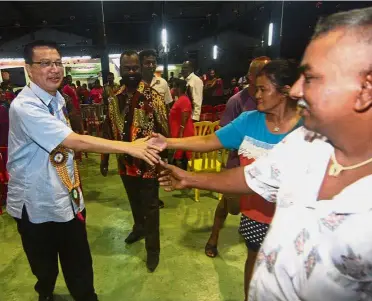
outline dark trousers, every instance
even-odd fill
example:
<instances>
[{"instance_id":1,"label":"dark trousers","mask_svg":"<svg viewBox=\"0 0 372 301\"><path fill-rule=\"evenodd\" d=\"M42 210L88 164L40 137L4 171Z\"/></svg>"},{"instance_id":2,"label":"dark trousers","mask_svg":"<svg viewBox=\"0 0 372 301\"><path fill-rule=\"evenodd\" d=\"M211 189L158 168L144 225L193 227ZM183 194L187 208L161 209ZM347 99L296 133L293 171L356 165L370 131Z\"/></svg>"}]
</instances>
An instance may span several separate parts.
<instances>
[{"instance_id":1,"label":"dark trousers","mask_svg":"<svg viewBox=\"0 0 372 301\"><path fill-rule=\"evenodd\" d=\"M146 251L149 252L159 253L160 251L159 217L159 202L158 197L159 187L157 179L151 179L129 176L121 176L125 188L128 196L134 221L133 232L145 235L145 241Z\"/></svg>"},{"instance_id":2,"label":"dark trousers","mask_svg":"<svg viewBox=\"0 0 372 301\"><path fill-rule=\"evenodd\" d=\"M77 219L61 223L53 222L49 222L38 224L34 224L29 221L28 215L25 207L23 207L22 219L16 219L18 230L21 236L23 247L31 267L33 273L37 279L35 290L42 296L47 296L52 295L59 270L58 267L58 257L59 257L66 284L71 294L76 301L94 301L98 300L93 285L93 276L92 259L88 242L85 223ZM86 213L84 209L83 217Z\"/></svg>"}]
</instances>

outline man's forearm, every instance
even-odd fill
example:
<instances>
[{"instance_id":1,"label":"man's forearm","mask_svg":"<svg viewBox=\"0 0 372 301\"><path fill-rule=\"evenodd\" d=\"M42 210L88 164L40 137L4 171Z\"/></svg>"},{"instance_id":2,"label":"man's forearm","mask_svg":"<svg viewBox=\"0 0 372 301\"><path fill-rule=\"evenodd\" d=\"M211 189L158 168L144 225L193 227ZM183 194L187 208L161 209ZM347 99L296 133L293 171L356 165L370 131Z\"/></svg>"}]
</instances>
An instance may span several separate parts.
<instances>
[{"instance_id":1,"label":"man's forearm","mask_svg":"<svg viewBox=\"0 0 372 301\"><path fill-rule=\"evenodd\" d=\"M200 152L207 152L223 148L222 144L220 142L215 134L204 136L196 136L184 138L167 138L167 148L172 149L180 150L184 150Z\"/></svg>"},{"instance_id":2,"label":"man's forearm","mask_svg":"<svg viewBox=\"0 0 372 301\"><path fill-rule=\"evenodd\" d=\"M115 153L128 153L130 149L130 142L123 142L104 139L87 135L79 135L72 132L62 143L62 145L75 151L91 152L96 153L106 154Z\"/></svg>"},{"instance_id":3,"label":"man's forearm","mask_svg":"<svg viewBox=\"0 0 372 301\"><path fill-rule=\"evenodd\" d=\"M244 173L244 167L239 167L231 169L218 173L190 173L188 177L185 180L188 188L194 188L213 191L221 193L244 194L254 193L253 192L246 183Z\"/></svg>"}]
</instances>

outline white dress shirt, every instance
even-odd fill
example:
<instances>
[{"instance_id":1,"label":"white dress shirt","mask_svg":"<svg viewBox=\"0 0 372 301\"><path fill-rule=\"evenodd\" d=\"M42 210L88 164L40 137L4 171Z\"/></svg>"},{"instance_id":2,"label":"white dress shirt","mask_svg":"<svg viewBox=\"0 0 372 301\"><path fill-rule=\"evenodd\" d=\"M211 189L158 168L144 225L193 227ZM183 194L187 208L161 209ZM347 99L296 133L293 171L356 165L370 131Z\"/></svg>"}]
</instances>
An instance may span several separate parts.
<instances>
[{"instance_id":1,"label":"white dress shirt","mask_svg":"<svg viewBox=\"0 0 372 301\"><path fill-rule=\"evenodd\" d=\"M201 108L203 100L203 81L197 76L193 73L191 73L186 79L187 85L190 87L191 95L193 103L193 110L192 119L198 121L199 121L201 112Z\"/></svg>"},{"instance_id":2,"label":"white dress shirt","mask_svg":"<svg viewBox=\"0 0 372 301\"><path fill-rule=\"evenodd\" d=\"M333 149L332 145L321 138L311 141L305 137L311 132L302 127L290 134L265 157L259 159L251 165L245 167L245 176L248 186L267 200L276 203L276 212L268 233L258 254L254 274L250 285L249 301L275 301L279 300L298 301L347 301L372 300L372 244L370 240L372 236L372 197L371 193L372 175L367 176L346 187L330 200L317 200L319 190L323 181Z\"/></svg>"},{"instance_id":3,"label":"white dress shirt","mask_svg":"<svg viewBox=\"0 0 372 301\"><path fill-rule=\"evenodd\" d=\"M173 98L172 98L168 84L166 80L160 77L158 77L154 76L151 83L151 87L159 93L164 99L165 104L169 104L173 102Z\"/></svg>"}]
</instances>

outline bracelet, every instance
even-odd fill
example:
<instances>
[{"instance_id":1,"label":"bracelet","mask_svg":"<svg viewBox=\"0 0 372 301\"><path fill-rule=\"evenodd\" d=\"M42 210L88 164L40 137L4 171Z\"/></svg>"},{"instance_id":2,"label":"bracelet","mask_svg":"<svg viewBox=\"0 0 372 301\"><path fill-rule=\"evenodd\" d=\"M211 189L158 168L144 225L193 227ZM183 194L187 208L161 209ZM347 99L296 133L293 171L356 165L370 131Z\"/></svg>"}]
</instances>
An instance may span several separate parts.
<instances>
[{"instance_id":1,"label":"bracelet","mask_svg":"<svg viewBox=\"0 0 372 301\"><path fill-rule=\"evenodd\" d=\"M184 128L184 126L182 125L179 126L182 128Z\"/></svg>"}]
</instances>

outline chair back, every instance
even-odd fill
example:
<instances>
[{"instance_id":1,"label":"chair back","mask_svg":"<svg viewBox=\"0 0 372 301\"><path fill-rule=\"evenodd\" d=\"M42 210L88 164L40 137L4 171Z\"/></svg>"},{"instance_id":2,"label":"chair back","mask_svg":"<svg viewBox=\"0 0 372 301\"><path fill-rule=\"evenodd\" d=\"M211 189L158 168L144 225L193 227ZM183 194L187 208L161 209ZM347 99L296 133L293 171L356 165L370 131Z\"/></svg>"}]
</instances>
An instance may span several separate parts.
<instances>
[{"instance_id":1,"label":"chair back","mask_svg":"<svg viewBox=\"0 0 372 301\"><path fill-rule=\"evenodd\" d=\"M216 151L206 152L192 152L192 156L189 165L190 163L190 171L206 171L210 172L217 171L218 161L218 150L214 150Z\"/></svg>"},{"instance_id":2,"label":"chair back","mask_svg":"<svg viewBox=\"0 0 372 301\"><path fill-rule=\"evenodd\" d=\"M220 104L222 105L218 105L214 107L214 113L213 120L220 120L222 115L224 112L226 108L226 105L224 104Z\"/></svg>"},{"instance_id":3,"label":"chair back","mask_svg":"<svg viewBox=\"0 0 372 301\"><path fill-rule=\"evenodd\" d=\"M200 122L195 122L194 125L194 135L197 136L204 136L208 134L210 127L212 123L213 122L207 121L202 121Z\"/></svg>"},{"instance_id":4,"label":"chair back","mask_svg":"<svg viewBox=\"0 0 372 301\"><path fill-rule=\"evenodd\" d=\"M201 160L201 166L199 162L198 167L202 166L201 169L207 171L217 171L217 162L219 155L218 150L208 152L192 152L191 163L191 169L195 171L195 159ZM207 135L212 134L219 129L219 121L211 122L206 121L204 122L200 122L194 123L195 131L195 136L203 136Z\"/></svg>"},{"instance_id":5,"label":"chair back","mask_svg":"<svg viewBox=\"0 0 372 301\"><path fill-rule=\"evenodd\" d=\"M214 114L212 113L204 113L200 114L200 121L208 121L212 122L214 118Z\"/></svg>"},{"instance_id":6,"label":"chair back","mask_svg":"<svg viewBox=\"0 0 372 301\"><path fill-rule=\"evenodd\" d=\"M227 149L223 149L220 151L220 155L221 161L220 159L221 164L221 168L224 169L226 168L229 154L229 150Z\"/></svg>"},{"instance_id":7,"label":"chair back","mask_svg":"<svg viewBox=\"0 0 372 301\"><path fill-rule=\"evenodd\" d=\"M206 113L213 113L214 110L212 105L202 105L201 110L201 114Z\"/></svg>"},{"instance_id":8,"label":"chair back","mask_svg":"<svg viewBox=\"0 0 372 301\"><path fill-rule=\"evenodd\" d=\"M226 104L221 104L216 106L215 105L214 110L216 112L224 112L226 108Z\"/></svg>"},{"instance_id":9,"label":"chair back","mask_svg":"<svg viewBox=\"0 0 372 301\"><path fill-rule=\"evenodd\" d=\"M212 134L220 128L220 124L219 126L220 121L218 119L217 121L211 122L210 127L208 134Z\"/></svg>"}]
</instances>

